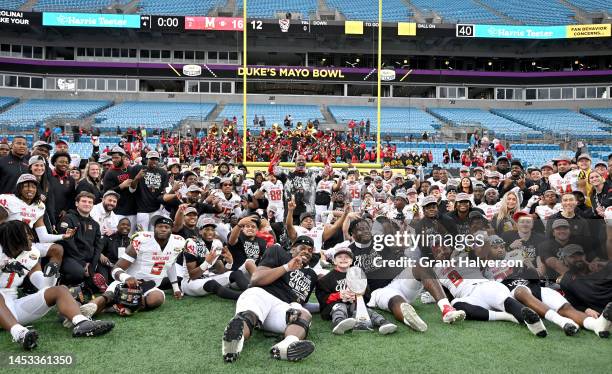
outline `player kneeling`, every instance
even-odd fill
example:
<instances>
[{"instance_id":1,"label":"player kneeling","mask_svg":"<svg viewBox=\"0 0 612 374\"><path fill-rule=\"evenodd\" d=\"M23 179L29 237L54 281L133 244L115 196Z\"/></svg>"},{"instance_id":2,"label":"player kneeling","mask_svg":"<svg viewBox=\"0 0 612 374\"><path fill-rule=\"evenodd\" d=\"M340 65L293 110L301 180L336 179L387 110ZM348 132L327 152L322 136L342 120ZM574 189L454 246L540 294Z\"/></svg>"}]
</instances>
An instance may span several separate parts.
<instances>
[{"instance_id":1,"label":"player kneeling","mask_svg":"<svg viewBox=\"0 0 612 374\"><path fill-rule=\"evenodd\" d=\"M28 233L29 229L27 225L20 221L11 221L0 225L0 323L2 327L11 333L14 341L18 343L27 351L37 347L38 331L22 326L42 318L55 304L60 313L74 323L73 337L85 337L102 335L113 329L114 325L113 321L92 321L81 313L78 305L66 287L60 286L48 287L56 282L54 277L45 277L41 271L39 251L33 247ZM40 290L35 293L18 299L17 287L21 286L26 277Z\"/></svg>"},{"instance_id":2,"label":"player kneeling","mask_svg":"<svg viewBox=\"0 0 612 374\"><path fill-rule=\"evenodd\" d=\"M312 257L314 245L312 238L305 236L298 236L293 244L290 251L286 251L278 245L274 245L266 250L257 269L251 279L251 288L247 289L238 299L236 307L236 314L226 327L222 341L222 353L225 362L232 362L236 360L243 348L244 341L250 337L257 326L266 331L276 333L284 333L284 339L272 347L270 352L273 358L282 360L297 361L306 357L314 351L314 345L311 341L303 340L307 337L312 318L309 312L301 306L307 302L316 284L317 276L313 269L307 267Z\"/></svg>"},{"instance_id":3,"label":"player kneeling","mask_svg":"<svg viewBox=\"0 0 612 374\"><path fill-rule=\"evenodd\" d=\"M341 335L353 329L357 323L357 319L353 318L356 312L355 302L356 296L347 286L347 271L351 267L353 260L353 254L350 248L346 247L336 248L334 255L334 262L335 268L318 281L317 286L316 295L320 305L321 315L323 319L332 320L332 333ZM397 326L389 322L380 314L368 308L367 311L371 320L372 328L377 328L379 333L384 335L393 333L397 330ZM364 296L366 303L370 297L369 288Z\"/></svg>"},{"instance_id":4,"label":"player kneeling","mask_svg":"<svg viewBox=\"0 0 612 374\"><path fill-rule=\"evenodd\" d=\"M88 309L95 305L96 312L103 311L108 305L114 305L115 311L122 315L130 315L134 311L141 309L150 310L161 306L165 300L165 295L159 286L167 275L172 285L175 299L179 299L183 297L178 284L175 266L176 259L185 247L185 239L177 235L171 235L173 223L171 219L161 216L157 216L152 219L154 227L154 232L139 232L132 237L132 242L126 249L125 253L120 257L111 273L115 281L111 283L105 293L88 304L83 305L81 309Z\"/></svg>"},{"instance_id":5,"label":"player kneeling","mask_svg":"<svg viewBox=\"0 0 612 374\"><path fill-rule=\"evenodd\" d=\"M202 223L202 240L188 239L183 255L186 268L181 287L185 294L191 296L204 296L211 293L215 294L222 298L237 300L241 293L248 288L249 281L241 270L231 271L233 258L229 250L223 247L221 241L215 238L216 223L211 219L205 219ZM236 291L228 287L232 283L236 284L240 291Z\"/></svg>"}]
</instances>

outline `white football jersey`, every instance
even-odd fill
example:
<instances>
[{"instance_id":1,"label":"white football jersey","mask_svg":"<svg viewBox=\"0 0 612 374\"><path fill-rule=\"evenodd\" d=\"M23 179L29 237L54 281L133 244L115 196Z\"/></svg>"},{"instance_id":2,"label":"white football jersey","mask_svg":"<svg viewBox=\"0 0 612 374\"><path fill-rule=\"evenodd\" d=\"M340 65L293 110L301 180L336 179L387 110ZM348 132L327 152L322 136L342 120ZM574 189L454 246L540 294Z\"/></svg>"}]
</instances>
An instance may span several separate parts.
<instances>
[{"instance_id":1,"label":"white football jersey","mask_svg":"<svg viewBox=\"0 0 612 374\"><path fill-rule=\"evenodd\" d=\"M387 199L391 194L391 190L390 185L386 184L383 184L382 190L378 190L372 183L368 188L368 192L369 192L373 195L374 199L378 202L385 203Z\"/></svg>"},{"instance_id":2,"label":"white football jersey","mask_svg":"<svg viewBox=\"0 0 612 374\"><path fill-rule=\"evenodd\" d=\"M254 182L254 180L250 179L245 179L241 185L239 186L237 186L237 190L240 195L247 195L250 190L250 187L253 186Z\"/></svg>"},{"instance_id":3,"label":"white football jersey","mask_svg":"<svg viewBox=\"0 0 612 374\"><path fill-rule=\"evenodd\" d=\"M351 182L347 182L343 184L343 191L346 197L350 200L353 207L360 207L362 202L361 197L362 184L356 181L352 183Z\"/></svg>"},{"instance_id":4,"label":"white football jersey","mask_svg":"<svg viewBox=\"0 0 612 374\"><path fill-rule=\"evenodd\" d=\"M3 268L7 264L11 262L19 262L25 267L23 276L21 276L17 273L13 272L10 273L0 272L0 294L4 297L17 298L17 288L21 286L27 275L32 268L34 268L39 261L40 255L38 249L32 247L31 250L22 252L16 259L10 258L0 248L0 268Z\"/></svg>"},{"instance_id":5,"label":"white football jersey","mask_svg":"<svg viewBox=\"0 0 612 374\"><path fill-rule=\"evenodd\" d=\"M496 204L492 205L490 205L486 203L482 203L476 207L482 210L483 210L484 214L487 219L487 220L491 221L494 216L499 212L501 204L501 202L497 202Z\"/></svg>"},{"instance_id":6,"label":"white football jersey","mask_svg":"<svg viewBox=\"0 0 612 374\"><path fill-rule=\"evenodd\" d=\"M214 218L219 220L228 219L231 213L235 214L236 216L240 216L241 211L240 206L241 200L239 196L233 192L231 196L228 200L222 191L218 190L213 193L220 200L220 204L223 210L221 213L214 214Z\"/></svg>"},{"instance_id":7,"label":"white football jersey","mask_svg":"<svg viewBox=\"0 0 612 374\"><path fill-rule=\"evenodd\" d=\"M446 267L441 267L435 266L433 268L442 286L446 287L455 298L468 297L474 289L474 286L487 281L477 267L460 266L454 267L450 266ZM460 258L467 258L467 254L463 253L456 257L455 256L455 261L459 261Z\"/></svg>"},{"instance_id":8,"label":"white football jersey","mask_svg":"<svg viewBox=\"0 0 612 374\"><path fill-rule=\"evenodd\" d=\"M483 272L486 278L500 282L508 278L514 271L512 267L506 266L499 266L497 267L487 267ZM516 261L518 264L518 261L525 261L525 257L522 249L518 249L507 253L504 259L506 261Z\"/></svg>"},{"instance_id":9,"label":"white football jersey","mask_svg":"<svg viewBox=\"0 0 612 374\"><path fill-rule=\"evenodd\" d=\"M183 250L185 246L185 239L177 235L171 235L166 246L162 249L155 239L153 232L149 232L143 231L136 234L132 240L132 245L137 255L135 262L131 264L127 271L130 276L140 280L155 280L156 286L160 285L164 277L166 277L168 269L174 265L177 257Z\"/></svg>"},{"instance_id":10,"label":"white football jersey","mask_svg":"<svg viewBox=\"0 0 612 374\"><path fill-rule=\"evenodd\" d=\"M294 226L296 232L298 236L304 235L308 236L312 238L314 242L314 252L318 253L321 249L323 240L322 239L324 229L324 225L321 223L317 223L313 228L309 230L301 226Z\"/></svg>"},{"instance_id":11,"label":"white football jersey","mask_svg":"<svg viewBox=\"0 0 612 374\"><path fill-rule=\"evenodd\" d=\"M190 254L197 258L201 258L205 262L205 257L210 251L202 240L195 240L190 238L186 239L185 252ZM217 254L217 259L219 259L221 255L221 251L223 250L223 245L221 241L217 239L213 239L211 246L211 250L216 250ZM187 261L183 261L182 271L177 274L184 278L189 279L189 273L187 267ZM215 274L212 272L213 268L212 267L203 273L203 277L207 277ZM213 266L216 261L217 260L213 260Z\"/></svg>"},{"instance_id":12,"label":"white football jersey","mask_svg":"<svg viewBox=\"0 0 612 374\"><path fill-rule=\"evenodd\" d=\"M31 228L38 219L44 215L45 211L45 206L43 202L39 202L38 204L33 204L29 205L19 198L12 194L0 194L0 205L4 207L8 212L9 215L8 220L16 220L24 222Z\"/></svg>"},{"instance_id":13,"label":"white football jersey","mask_svg":"<svg viewBox=\"0 0 612 374\"><path fill-rule=\"evenodd\" d=\"M274 184L269 181L265 181L262 183L261 190L265 191L265 196L268 201L269 205L278 207L279 206L283 206L283 192L284 188L282 183L279 179Z\"/></svg>"},{"instance_id":14,"label":"white football jersey","mask_svg":"<svg viewBox=\"0 0 612 374\"><path fill-rule=\"evenodd\" d=\"M334 180L327 180L323 179L318 182L318 183L316 187L316 192L326 192L330 194L332 193L333 188L334 184Z\"/></svg>"},{"instance_id":15,"label":"white football jersey","mask_svg":"<svg viewBox=\"0 0 612 374\"><path fill-rule=\"evenodd\" d=\"M550 188L556 191L558 195L573 192L574 188L577 189L577 180L578 174L573 171L569 171L564 177L561 177L559 173L551 174L548 179Z\"/></svg>"}]
</instances>

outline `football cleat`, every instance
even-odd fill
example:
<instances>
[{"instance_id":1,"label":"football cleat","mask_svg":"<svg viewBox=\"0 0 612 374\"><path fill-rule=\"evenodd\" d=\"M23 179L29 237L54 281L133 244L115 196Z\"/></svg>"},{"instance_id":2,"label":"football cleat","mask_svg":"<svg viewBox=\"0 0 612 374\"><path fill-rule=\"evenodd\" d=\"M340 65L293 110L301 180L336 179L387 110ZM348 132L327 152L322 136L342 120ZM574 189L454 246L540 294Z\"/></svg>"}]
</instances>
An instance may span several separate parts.
<instances>
[{"instance_id":1,"label":"football cleat","mask_svg":"<svg viewBox=\"0 0 612 374\"><path fill-rule=\"evenodd\" d=\"M347 318L338 322L333 328L332 333L338 335L342 335L347 332L351 330L356 326L357 320L353 318Z\"/></svg>"},{"instance_id":2,"label":"football cleat","mask_svg":"<svg viewBox=\"0 0 612 374\"><path fill-rule=\"evenodd\" d=\"M609 302L605 307L603 311L602 312L601 316L606 322L605 321L605 325L606 331L609 333L605 336L601 336L601 334L600 333L600 337L609 337L610 333L612 333L612 302Z\"/></svg>"},{"instance_id":3,"label":"football cleat","mask_svg":"<svg viewBox=\"0 0 612 374\"><path fill-rule=\"evenodd\" d=\"M310 341L306 340L288 340L286 337L284 340L278 343L272 347L270 351L272 358L280 360L295 361L299 361L309 356L314 350L314 343Z\"/></svg>"},{"instance_id":4,"label":"football cleat","mask_svg":"<svg viewBox=\"0 0 612 374\"><path fill-rule=\"evenodd\" d=\"M45 267L43 273L45 277L54 277L59 276L60 269L60 265L54 262L49 262Z\"/></svg>"},{"instance_id":5,"label":"football cleat","mask_svg":"<svg viewBox=\"0 0 612 374\"><path fill-rule=\"evenodd\" d=\"M547 336L547 332L545 327L542 321L536 312L531 309L527 307L522 307L521 312L522 316L530 332L537 336L542 338Z\"/></svg>"},{"instance_id":6,"label":"football cleat","mask_svg":"<svg viewBox=\"0 0 612 374\"><path fill-rule=\"evenodd\" d=\"M572 336L576 335L579 330L579 327L574 323L566 323L563 327L564 332L566 336Z\"/></svg>"},{"instance_id":7,"label":"football cleat","mask_svg":"<svg viewBox=\"0 0 612 374\"><path fill-rule=\"evenodd\" d=\"M372 329L371 323L365 322L360 322L358 321L353 328L353 331L356 332L366 332L373 331L373 327Z\"/></svg>"},{"instance_id":8,"label":"football cleat","mask_svg":"<svg viewBox=\"0 0 612 374\"><path fill-rule=\"evenodd\" d=\"M36 330L32 329L24 329L20 335L17 340L13 340L16 342L25 350L28 351L34 349L37 345L38 334Z\"/></svg>"},{"instance_id":9,"label":"football cleat","mask_svg":"<svg viewBox=\"0 0 612 374\"><path fill-rule=\"evenodd\" d=\"M443 322L451 324L455 322L459 322L464 320L466 318L466 314L465 311L460 310L456 310L455 308L450 305L446 304L448 305L445 305L442 312L442 316Z\"/></svg>"},{"instance_id":10,"label":"football cleat","mask_svg":"<svg viewBox=\"0 0 612 374\"><path fill-rule=\"evenodd\" d=\"M433 298L429 292L425 291L426 292L421 293L420 298L422 304L431 304L435 303L435 299Z\"/></svg>"},{"instance_id":11,"label":"football cleat","mask_svg":"<svg viewBox=\"0 0 612 374\"><path fill-rule=\"evenodd\" d=\"M95 273L92 277L93 282L100 292L104 293L107 290L108 286L106 278L101 274L99 273Z\"/></svg>"},{"instance_id":12,"label":"football cleat","mask_svg":"<svg viewBox=\"0 0 612 374\"><path fill-rule=\"evenodd\" d=\"M414 308L410 304L406 303L402 303L400 306L401 311L404 318L403 322L410 327L415 330L421 332L425 332L428 328L426 323L419 317Z\"/></svg>"},{"instance_id":13,"label":"football cleat","mask_svg":"<svg viewBox=\"0 0 612 374\"><path fill-rule=\"evenodd\" d=\"M397 329L397 325L393 324L394 323L387 322L379 327L378 332L382 335L386 335L394 333Z\"/></svg>"},{"instance_id":14,"label":"football cleat","mask_svg":"<svg viewBox=\"0 0 612 374\"><path fill-rule=\"evenodd\" d=\"M243 320L235 316L228 324L224 331L222 342L222 353L224 362L230 363L236 361L242 351L244 342L244 324Z\"/></svg>"},{"instance_id":15,"label":"football cleat","mask_svg":"<svg viewBox=\"0 0 612 374\"><path fill-rule=\"evenodd\" d=\"M91 337L103 335L111 331L114 327L114 322L110 321L98 320L84 320L75 326L72 333L73 337Z\"/></svg>"},{"instance_id":16,"label":"football cleat","mask_svg":"<svg viewBox=\"0 0 612 374\"><path fill-rule=\"evenodd\" d=\"M96 313L97 309L97 305L93 303L88 303L83 305L82 305L78 308L80 308L80 313L84 316L90 319ZM72 328L75 326L74 325L70 319L66 318L65 318L63 322L63 326L66 328Z\"/></svg>"}]
</instances>

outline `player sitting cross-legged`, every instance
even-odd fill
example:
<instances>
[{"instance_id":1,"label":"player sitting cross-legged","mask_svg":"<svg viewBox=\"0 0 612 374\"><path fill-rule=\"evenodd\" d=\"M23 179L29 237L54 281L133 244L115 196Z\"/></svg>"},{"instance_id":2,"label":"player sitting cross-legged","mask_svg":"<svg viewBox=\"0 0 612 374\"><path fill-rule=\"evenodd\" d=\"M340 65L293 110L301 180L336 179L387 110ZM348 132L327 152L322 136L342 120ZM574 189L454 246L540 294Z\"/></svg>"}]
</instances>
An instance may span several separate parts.
<instances>
[{"instance_id":1,"label":"player sitting cross-legged","mask_svg":"<svg viewBox=\"0 0 612 374\"><path fill-rule=\"evenodd\" d=\"M312 319L311 314L301 306L307 302L316 284L317 276L313 269L307 267L312 257L314 242L309 236L298 236L288 252L278 245L274 245L267 249L251 279L251 288L247 289L237 300L236 313L225 329L222 341L222 353L225 362L235 362L243 348L244 341L249 338L257 327L269 332L284 334L284 339L272 347L270 352L273 358L281 360L298 361L310 355L314 350L314 344L306 339Z\"/></svg>"},{"instance_id":2,"label":"player sitting cross-legged","mask_svg":"<svg viewBox=\"0 0 612 374\"><path fill-rule=\"evenodd\" d=\"M174 297L178 299L183 298L179 287L175 267L176 258L183 252L185 245L185 239L177 235L170 234L174 223L171 219L163 216L155 216L152 220L155 232L139 232L132 237L132 242L117 262L111 273L115 281L111 283L105 293L88 304L82 305L82 309L91 307L94 303L98 312L103 311L106 306L113 305L116 311L122 315L128 315L132 312L139 309L153 309L162 305L166 296L159 286L167 275L172 285Z\"/></svg>"},{"instance_id":3,"label":"player sitting cross-legged","mask_svg":"<svg viewBox=\"0 0 612 374\"><path fill-rule=\"evenodd\" d=\"M106 333L113 329L114 325L113 321L93 321L82 314L76 302L66 287L60 286L51 286L56 282L54 277L44 277L41 270L39 250L32 246L30 229L26 224L20 221L10 221L0 225L0 325L12 335L14 341L21 345L26 351L37 347L38 331L23 326L43 317L53 306L57 306L58 312L74 323L72 335L76 337L85 337L101 335ZM33 294L19 298L17 289L21 286L27 276L31 282L39 291Z\"/></svg>"}]
</instances>

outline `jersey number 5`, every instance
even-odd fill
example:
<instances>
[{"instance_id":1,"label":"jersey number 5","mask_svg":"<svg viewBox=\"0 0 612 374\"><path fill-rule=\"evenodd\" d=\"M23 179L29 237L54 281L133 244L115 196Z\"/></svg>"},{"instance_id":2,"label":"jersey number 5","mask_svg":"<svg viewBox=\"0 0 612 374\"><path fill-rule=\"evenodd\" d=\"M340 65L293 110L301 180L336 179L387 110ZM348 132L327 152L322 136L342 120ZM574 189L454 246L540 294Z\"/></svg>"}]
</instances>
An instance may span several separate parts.
<instances>
[{"instance_id":1,"label":"jersey number 5","mask_svg":"<svg viewBox=\"0 0 612 374\"><path fill-rule=\"evenodd\" d=\"M161 261L159 262L155 262L152 267L151 272L151 274L156 275L160 275L165 265L165 261Z\"/></svg>"}]
</instances>

